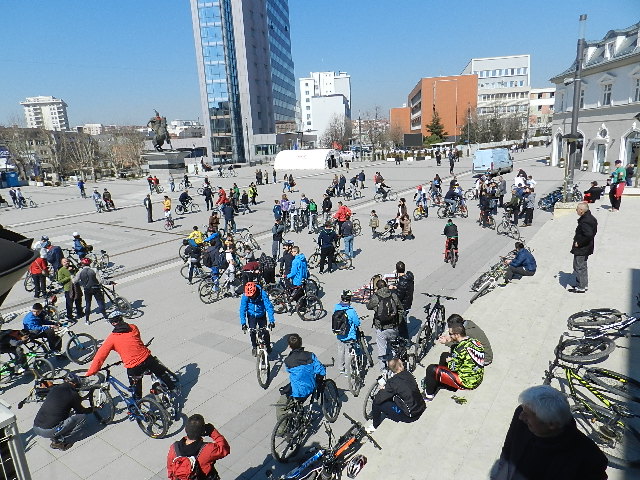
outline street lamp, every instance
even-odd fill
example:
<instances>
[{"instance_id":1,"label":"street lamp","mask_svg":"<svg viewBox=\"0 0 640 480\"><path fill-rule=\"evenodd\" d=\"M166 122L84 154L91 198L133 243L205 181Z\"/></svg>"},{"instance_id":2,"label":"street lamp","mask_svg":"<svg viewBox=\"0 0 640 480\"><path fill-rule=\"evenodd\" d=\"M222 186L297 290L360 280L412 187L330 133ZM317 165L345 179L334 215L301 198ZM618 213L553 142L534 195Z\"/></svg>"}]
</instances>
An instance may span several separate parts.
<instances>
[{"instance_id":1,"label":"street lamp","mask_svg":"<svg viewBox=\"0 0 640 480\"><path fill-rule=\"evenodd\" d=\"M584 31L587 17L586 13L579 16L579 36L577 44L576 67L573 80L573 102L570 134L566 136L569 148L569 160L565 166L565 201L570 201L571 197L572 188L574 181L574 173L577 151L578 140L580 137L578 133L578 120L580 103L581 83L581 77L585 43L584 38Z\"/></svg>"}]
</instances>

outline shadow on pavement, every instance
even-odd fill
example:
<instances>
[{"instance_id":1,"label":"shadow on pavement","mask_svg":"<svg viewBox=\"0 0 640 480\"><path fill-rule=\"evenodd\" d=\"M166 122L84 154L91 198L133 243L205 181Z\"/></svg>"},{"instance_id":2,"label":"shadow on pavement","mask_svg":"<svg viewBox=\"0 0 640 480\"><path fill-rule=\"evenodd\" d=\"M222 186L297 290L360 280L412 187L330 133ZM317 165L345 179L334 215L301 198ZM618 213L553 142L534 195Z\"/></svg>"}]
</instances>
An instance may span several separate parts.
<instances>
[{"instance_id":1,"label":"shadow on pavement","mask_svg":"<svg viewBox=\"0 0 640 480\"><path fill-rule=\"evenodd\" d=\"M559 271L557 276L559 284L564 288L567 288L568 285L572 285L572 282L575 278L573 274L574 273L569 273L561 271Z\"/></svg>"}]
</instances>

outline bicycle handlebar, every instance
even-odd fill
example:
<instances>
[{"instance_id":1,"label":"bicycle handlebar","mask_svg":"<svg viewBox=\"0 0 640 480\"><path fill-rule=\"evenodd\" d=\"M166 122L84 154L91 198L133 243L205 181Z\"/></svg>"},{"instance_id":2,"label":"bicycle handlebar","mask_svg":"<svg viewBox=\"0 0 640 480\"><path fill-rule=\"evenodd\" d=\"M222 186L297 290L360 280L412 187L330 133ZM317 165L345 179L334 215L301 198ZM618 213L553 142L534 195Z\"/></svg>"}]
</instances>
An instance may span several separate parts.
<instances>
[{"instance_id":1,"label":"bicycle handlebar","mask_svg":"<svg viewBox=\"0 0 640 480\"><path fill-rule=\"evenodd\" d=\"M443 298L447 300L455 300L458 298L448 296L441 294L432 294L424 292L421 294L428 296L428 297L432 297Z\"/></svg>"},{"instance_id":2,"label":"bicycle handlebar","mask_svg":"<svg viewBox=\"0 0 640 480\"><path fill-rule=\"evenodd\" d=\"M379 449L377 450L382 450L381 446L380 446L370 434L366 432L366 430L364 426L355 420L347 414L343 412L343 416L346 418L355 426L371 441L375 448Z\"/></svg>"}]
</instances>

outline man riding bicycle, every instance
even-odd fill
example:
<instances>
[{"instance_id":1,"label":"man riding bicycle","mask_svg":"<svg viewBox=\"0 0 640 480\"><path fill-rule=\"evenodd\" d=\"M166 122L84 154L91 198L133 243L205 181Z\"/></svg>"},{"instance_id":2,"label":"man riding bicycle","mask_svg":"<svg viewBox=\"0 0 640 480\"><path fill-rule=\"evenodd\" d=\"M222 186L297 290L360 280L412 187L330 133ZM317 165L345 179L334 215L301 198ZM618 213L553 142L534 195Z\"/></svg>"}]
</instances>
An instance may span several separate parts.
<instances>
[{"instance_id":1,"label":"man riding bicycle","mask_svg":"<svg viewBox=\"0 0 640 480\"><path fill-rule=\"evenodd\" d=\"M179 201L182 205L186 212L187 207L192 200L192 196L191 198L188 193L188 190L185 189L180 195L179 197Z\"/></svg>"},{"instance_id":2,"label":"man riding bicycle","mask_svg":"<svg viewBox=\"0 0 640 480\"><path fill-rule=\"evenodd\" d=\"M99 193L97 188L95 188L92 197L93 200L97 211L99 211L101 207L102 202L102 198L100 193Z\"/></svg>"},{"instance_id":3,"label":"man riding bicycle","mask_svg":"<svg viewBox=\"0 0 640 480\"><path fill-rule=\"evenodd\" d=\"M266 328L268 316L269 328L273 329L275 325L274 314L274 309L267 292L254 282L247 282L244 288L244 293L241 299L239 315L240 315L240 323L243 331L250 329L250 336L252 347L252 355L255 357L257 353L257 328ZM267 346L267 353L271 353L270 336L268 330L264 330L264 341Z\"/></svg>"},{"instance_id":4,"label":"man riding bicycle","mask_svg":"<svg viewBox=\"0 0 640 480\"><path fill-rule=\"evenodd\" d=\"M447 223L445 225L443 235L447 236L446 237L444 262L448 262L448 257L447 253L452 249L455 253L457 257L458 253L458 230L457 226L453 223L452 219L448 219Z\"/></svg>"},{"instance_id":5,"label":"man riding bicycle","mask_svg":"<svg viewBox=\"0 0 640 480\"><path fill-rule=\"evenodd\" d=\"M332 327L338 341L338 364L340 368L340 374L347 374L345 362L349 354L349 349L350 343L358 340L358 328L361 322L357 313L351 305L353 293L349 290L344 290L341 295L341 302L335 305L332 317Z\"/></svg>"},{"instance_id":6,"label":"man riding bicycle","mask_svg":"<svg viewBox=\"0 0 640 480\"><path fill-rule=\"evenodd\" d=\"M428 215L428 211L427 194L423 189L422 185L418 185L415 193L413 198L415 202L417 207L421 207L423 211Z\"/></svg>"},{"instance_id":7,"label":"man riding bicycle","mask_svg":"<svg viewBox=\"0 0 640 480\"><path fill-rule=\"evenodd\" d=\"M154 374L164 382L169 390L174 391L176 387L171 374L165 366L156 358L142 341L137 325L125 323L122 312L114 311L108 315L108 320L114 328L97 351L95 356L89 368L85 374L87 377L96 374L100 369L111 351L115 350L119 355L126 369L130 384L135 390L134 395L136 399L142 398L142 377L148 371Z\"/></svg>"},{"instance_id":8,"label":"man riding bicycle","mask_svg":"<svg viewBox=\"0 0 640 480\"><path fill-rule=\"evenodd\" d=\"M103 199L105 204L108 208L115 209L115 207L111 194L106 187L104 190L102 196Z\"/></svg>"},{"instance_id":9,"label":"man riding bicycle","mask_svg":"<svg viewBox=\"0 0 640 480\"><path fill-rule=\"evenodd\" d=\"M463 197L455 191L455 186L449 189L445 195L444 199L445 203L449 205L451 214L455 214L457 210L459 202Z\"/></svg>"}]
</instances>

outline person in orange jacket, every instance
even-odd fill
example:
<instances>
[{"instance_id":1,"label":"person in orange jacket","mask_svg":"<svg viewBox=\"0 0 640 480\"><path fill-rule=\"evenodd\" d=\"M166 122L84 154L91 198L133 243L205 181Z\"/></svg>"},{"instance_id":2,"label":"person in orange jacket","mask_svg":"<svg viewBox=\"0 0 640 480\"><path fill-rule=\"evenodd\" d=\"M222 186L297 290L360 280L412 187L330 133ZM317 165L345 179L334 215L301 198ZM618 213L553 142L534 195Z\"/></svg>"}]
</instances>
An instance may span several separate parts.
<instances>
[{"instance_id":1,"label":"person in orange jacket","mask_svg":"<svg viewBox=\"0 0 640 480\"><path fill-rule=\"evenodd\" d=\"M142 383L141 378L146 371L152 372L164 382L170 390L174 390L176 386L171 373L151 352L141 340L140 331L136 325L125 322L122 313L117 310L108 315L108 320L114 328L112 332L105 340L98 350L85 376L91 376L98 372L112 350L116 351L127 369L130 385L135 387L135 398L142 398Z\"/></svg>"},{"instance_id":2,"label":"person in orange jacket","mask_svg":"<svg viewBox=\"0 0 640 480\"><path fill-rule=\"evenodd\" d=\"M338 201L338 211L332 216L338 221L338 227L337 231L340 232L343 223L352 215L352 211L348 207L344 205L342 201Z\"/></svg>"},{"instance_id":3,"label":"person in orange jacket","mask_svg":"<svg viewBox=\"0 0 640 480\"><path fill-rule=\"evenodd\" d=\"M40 257L35 260L30 264L29 271L32 276L35 288L34 293L34 298L44 297L46 294L46 279L49 273L48 266L46 259L46 253L40 253Z\"/></svg>"},{"instance_id":4,"label":"person in orange jacket","mask_svg":"<svg viewBox=\"0 0 640 480\"><path fill-rule=\"evenodd\" d=\"M218 198L215 203L216 207L218 205L224 205L227 201L227 196L225 191L222 187L218 187Z\"/></svg>"}]
</instances>

